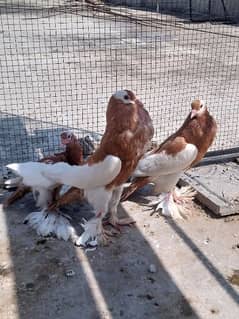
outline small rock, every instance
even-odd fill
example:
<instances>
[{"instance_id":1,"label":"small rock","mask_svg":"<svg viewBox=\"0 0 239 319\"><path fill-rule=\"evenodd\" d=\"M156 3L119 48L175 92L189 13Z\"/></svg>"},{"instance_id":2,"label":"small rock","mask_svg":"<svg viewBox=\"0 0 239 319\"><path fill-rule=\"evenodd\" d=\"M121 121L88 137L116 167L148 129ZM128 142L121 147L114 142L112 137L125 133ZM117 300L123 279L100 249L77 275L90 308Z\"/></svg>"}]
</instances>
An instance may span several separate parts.
<instances>
[{"instance_id":1,"label":"small rock","mask_svg":"<svg viewBox=\"0 0 239 319\"><path fill-rule=\"evenodd\" d=\"M10 273L11 273L12 270L10 266L6 264L7 265L3 264L1 265L0 263L0 276L4 277L8 275Z\"/></svg>"},{"instance_id":2,"label":"small rock","mask_svg":"<svg viewBox=\"0 0 239 319\"><path fill-rule=\"evenodd\" d=\"M232 275L231 276L227 278L230 282L231 284L239 286L239 269L235 270L234 270Z\"/></svg>"},{"instance_id":3,"label":"small rock","mask_svg":"<svg viewBox=\"0 0 239 319\"><path fill-rule=\"evenodd\" d=\"M156 266L154 264L150 264L148 271L151 273L156 273Z\"/></svg>"},{"instance_id":4,"label":"small rock","mask_svg":"<svg viewBox=\"0 0 239 319\"><path fill-rule=\"evenodd\" d=\"M147 280L151 282L152 283L154 283L156 280L155 279L151 277L147 277Z\"/></svg>"},{"instance_id":5,"label":"small rock","mask_svg":"<svg viewBox=\"0 0 239 319\"><path fill-rule=\"evenodd\" d=\"M155 299L153 298L155 297L150 294L146 294L146 298L149 300Z\"/></svg>"},{"instance_id":6,"label":"small rock","mask_svg":"<svg viewBox=\"0 0 239 319\"><path fill-rule=\"evenodd\" d=\"M208 239L207 237L204 241L204 245L205 243L207 245L210 241L209 237Z\"/></svg>"},{"instance_id":7,"label":"small rock","mask_svg":"<svg viewBox=\"0 0 239 319\"><path fill-rule=\"evenodd\" d=\"M34 290L35 284L32 282L27 282L29 283L24 283L22 284L22 288L23 290L32 291Z\"/></svg>"},{"instance_id":8,"label":"small rock","mask_svg":"<svg viewBox=\"0 0 239 319\"><path fill-rule=\"evenodd\" d=\"M69 269L65 271L66 278L67 277L71 277L75 276L75 271L71 269Z\"/></svg>"},{"instance_id":9,"label":"small rock","mask_svg":"<svg viewBox=\"0 0 239 319\"><path fill-rule=\"evenodd\" d=\"M120 316L122 317L124 315L124 311L122 310L120 310Z\"/></svg>"},{"instance_id":10,"label":"small rock","mask_svg":"<svg viewBox=\"0 0 239 319\"><path fill-rule=\"evenodd\" d=\"M211 310L210 308L211 313L214 314L218 314L219 312L219 310L217 309L212 308Z\"/></svg>"}]
</instances>

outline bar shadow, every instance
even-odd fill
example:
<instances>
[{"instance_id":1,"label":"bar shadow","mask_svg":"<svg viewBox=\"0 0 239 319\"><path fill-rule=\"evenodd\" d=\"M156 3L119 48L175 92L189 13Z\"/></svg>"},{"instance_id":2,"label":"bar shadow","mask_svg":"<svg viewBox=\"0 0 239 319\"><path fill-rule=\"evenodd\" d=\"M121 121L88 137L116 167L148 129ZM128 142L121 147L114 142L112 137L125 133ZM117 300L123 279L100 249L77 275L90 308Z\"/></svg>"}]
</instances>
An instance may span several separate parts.
<instances>
[{"instance_id":1,"label":"bar shadow","mask_svg":"<svg viewBox=\"0 0 239 319\"><path fill-rule=\"evenodd\" d=\"M174 231L184 242L192 251L211 274L220 285L233 300L239 305L239 297L237 292L228 282L213 264L197 246L192 240L174 220L163 216L164 218ZM146 185L130 196L128 200L132 202L139 203L144 206L148 207L148 205L153 198L149 196L152 192L152 186ZM214 219L218 219L222 218L214 214L208 209L204 208L205 212L210 218ZM196 200L196 202L200 207L201 203ZM153 210L151 208L151 216ZM153 199L157 199L155 197Z\"/></svg>"},{"instance_id":2,"label":"bar shadow","mask_svg":"<svg viewBox=\"0 0 239 319\"><path fill-rule=\"evenodd\" d=\"M173 318L199 318L186 298L167 271L140 230L136 227L121 235L108 247L101 247L93 252L83 252L81 248L74 247L72 243L57 240L53 238L42 238L22 222L27 214L36 210L32 196L30 193L3 212L8 234L9 248L5 253L10 255L13 267L11 271L14 275L15 281L14 291L16 295L19 319L27 319L31 318L38 319L53 318L63 319L132 318L140 319L149 318L156 319L162 316L166 319ZM12 141L19 140L19 148L25 145L26 151L32 150L41 143L41 139L36 143L31 144L31 140L22 118L14 117L8 119L8 123L1 132L1 149L7 146L6 135L10 133L8 128L17 126L18 134L14 133L11 137ZM83 218L88 219L92 213L91 207L86 202L67 206L63 211L73 217L71 222L76 228L79 235L82 231L80 224ZM157 273L148 273L148 264L154 264L157 269ZM14 159L19 160L18 154L14 155L16 148L9 146ZM3 189L0 203L7 194ZM127 214L122 207L120 213ZM5 123L3 118L1 124ZM25 144L21 143L23 138Z\"/></svg>"},{"instance_id":3,"label":"bar shadow","mask_svg":"<svg viewBox=\"0 0 239 319\"><path fill-rule=\"evenodd\" d=\"M69 242L60 241L53 238L41 238L27 226L22 224L22 221L27 214L35 210L33 199L28 196L12 205L10 209L4 211L10 244L10 252L12 260L15 280L15 286L18 304L18 313L19 319L65 318L70 319L82 318L86 319L101 318L131 318L142 319L150 318L155 319L163 316L164 319L175 318L199 318L187 300L154 252L142 233L137 227L131 228L113 240L109 247L101 247L93 252L84 253L79 247L75 247ZM79 224L83 218L89 218L91 214L91 207L84 202L67 207L64 211L72 218L71 223L76 227L78 234L82 233ZM98 287L87 279L84 263L90 268ZM149 264L153 264L157 270L154 274L148 272ZM121 215L127 215L126 211L121 207ZM97 297L97 288L100 292L101 300Z\"/></svg>"}]
</instances>

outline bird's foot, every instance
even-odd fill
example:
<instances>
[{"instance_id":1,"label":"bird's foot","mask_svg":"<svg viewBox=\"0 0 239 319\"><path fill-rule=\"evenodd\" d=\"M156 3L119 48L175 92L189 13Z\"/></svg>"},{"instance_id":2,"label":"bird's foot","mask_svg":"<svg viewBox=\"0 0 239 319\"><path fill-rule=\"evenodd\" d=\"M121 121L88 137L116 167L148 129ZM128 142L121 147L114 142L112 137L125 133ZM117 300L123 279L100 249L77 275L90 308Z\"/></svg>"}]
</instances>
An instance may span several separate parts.
<instances>
[{"instance_id":1,"label":"bird's foot","mask_svg":"<svg viewBox=\"0 0 239 319\"><path fill-rule=\"evenodd\" d=\"M112 231L107 230L102 227L102 232L97 235L98 243L102 246L107 246L112 242L111 237L113 236L111 232Z\"/></svg>"},{"instance_id":2,"label":"bird's foot","mask_svg":"<svg viewBox=\"0 0 239 319\"><path fill-rule=\"evenodd\" d=\"M174 202L173 194L170 192L166 193L161 193L158 199L159 200L154 201L149 204L150 207L153 208L153 212L150 215L152 216L155 212L160 211L162 215L171 217L175 219L180 219L184 218L184 216L181 209L178 208L181 206Z\"/></svg>"},{"instance_id":3,"label":"bird's foot","mask_svg":"<svg viewBox=\"0 0 239 319\"><path fill-rule=\"evenodd\" d=\"M113 215L113 216L111 215L107 221L108 224L110 225L120 233L121 231L121 227L124 226L131 226L136 223L136 221L130 217L124 218L119 219L119 218Z\"/></svg>"},{"instance_id":4,"label":"bird's foot","mask_svg":"<svg viewBox=\"0 0 239 319\"><path fill-rule=\"evenodd\" d=\"M169 193L161 193L158 198L158 199L153 201L146 205L150 208L148 209L153 209L153 212L150 214L152 215L157 212L162 210L163 203L168 203L170 199L171 195L170 191Z\"/></svg>"},{"instance_id":5,"label":"bird's foot","mask_svg":"<svg viewBox=\"0 0 239 319\"><path fill-rule=\"evenodd\" d=\"M81 236L76 239L75 244L77 246L81 246L85 247L90 246L94 246L94 247L98 245L106 246L111 242L110 237L114 236L113 235L112 232L107 229L104 228L100 217L96 217L87 221L83 219L83 223L81 224L84 229L84 231L81 235Z\"/></svg>"}]
</instances>

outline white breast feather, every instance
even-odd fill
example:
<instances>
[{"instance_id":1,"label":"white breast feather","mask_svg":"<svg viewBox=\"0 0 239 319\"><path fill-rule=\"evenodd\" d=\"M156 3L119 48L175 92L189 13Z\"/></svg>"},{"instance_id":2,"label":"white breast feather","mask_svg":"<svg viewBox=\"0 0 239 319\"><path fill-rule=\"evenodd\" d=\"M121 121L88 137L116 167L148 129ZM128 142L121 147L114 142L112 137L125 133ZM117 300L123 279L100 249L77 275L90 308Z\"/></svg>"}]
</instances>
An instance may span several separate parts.
<instances>
[{"instance_id":1,"label":"white breast feather","mask_svg":"<svg viewBox=\"0 0 239 319\"><path fill-rule=\"evenodd\" d=\"M187 168L193 161L196 157L198 153L196 146L192 144L187 144L186 147L175 155L168 155L164 150L160 153L147 156L140 160L133 175L133 176L137 177L161 175L165 175L179 172Z\"/></svg>"}]
</instances>

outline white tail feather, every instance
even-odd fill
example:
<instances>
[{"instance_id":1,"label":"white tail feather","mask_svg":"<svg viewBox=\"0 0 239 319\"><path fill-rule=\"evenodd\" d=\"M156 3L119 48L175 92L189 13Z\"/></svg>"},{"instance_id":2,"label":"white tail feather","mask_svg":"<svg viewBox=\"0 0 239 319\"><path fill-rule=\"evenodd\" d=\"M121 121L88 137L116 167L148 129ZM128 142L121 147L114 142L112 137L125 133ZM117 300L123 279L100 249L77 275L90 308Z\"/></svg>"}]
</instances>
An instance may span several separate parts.
<instances>
[{"instance_id":1,"label":"white tail feather","mask_svg":"<svg viewBox=\"0 0 239 319\"><path fill-rule=\"evenodd\" d=\"M49 188L55 185L56 184L52 181L46 178L42 173L43 172L45 167L51 165L49 164L42 163L36 162L27 162L25 163L18 163L8 164L7 167L8 168L13 171L18 175L22 177L23 179L23 184L27 186L34 187L38 187Z\"/></svg>"},{"instance_id":2,"label":"white tail feather","mask_svg":"<svg viewBox=\"0 0 239 319\"><path fill-rule=\"evenodd\" d=\"M21 183L22 179L21 177L15 177L17 178L12 178L5 181L4 184L6 186L16 187L17 186Z\"/></svg>"},{"instance_id":3,"label":"white tail feather","mask_svg":"<svg viewBox=\"0 0 239 319\"><path fill-rule=\"evenodd\" d=\"M9 164L7 167L23 178L23 183L28 186L35 187L33 186L39 187L50 188L58 183L72 186L84 189L89 189L106 185L110 183L119 173L121 169L121 160L117 157L108 154L103 161L92 165L87 164L80 166L72 166L66 163L47 164L36 162L31 162L16 164Z\"/></svg>"}]
</instances>

